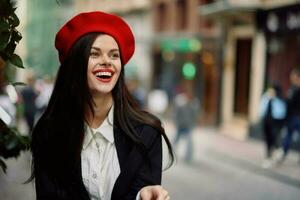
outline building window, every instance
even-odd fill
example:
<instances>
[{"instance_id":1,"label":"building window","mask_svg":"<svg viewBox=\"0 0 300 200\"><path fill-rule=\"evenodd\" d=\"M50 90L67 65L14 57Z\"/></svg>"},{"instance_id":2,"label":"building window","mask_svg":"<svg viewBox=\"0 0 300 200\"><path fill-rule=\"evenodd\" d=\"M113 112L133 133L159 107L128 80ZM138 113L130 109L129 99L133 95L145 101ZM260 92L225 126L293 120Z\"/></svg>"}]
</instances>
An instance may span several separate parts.
<instances>
[{"instance_id":1,"label":"building window","mask_svg":"<svg viewBox=\"0 0 300 200\"><path fill-rule=\"evenodd\" d=\"M177 6L177 30L185 30L187 26L187 13L188 15L187 8L187 1L183 0L178 0L177 3L176 8Z\"/></svg>"},{"instance_id":2,"label":"building window","mask_svg":"<svg viewBox=\"0 0 300 200\"><path fill-rule=\"evenodd\" d=\"M199 4L200 5L209 4L215 2L215 0L198 0Z\"/></svg>"},{"instance_id":3,"label":"building window","mask_svg":"<svg viewBox=\"0 0 300 200\"><path fill-rule=\"evenodd\" d=\"M160 3L160 5L159 3L157 7L156 18L156 31L158 31L158 32L166 30L166 19L167 21L166 4L164 3Z\"/></svg>"}]
</instances>

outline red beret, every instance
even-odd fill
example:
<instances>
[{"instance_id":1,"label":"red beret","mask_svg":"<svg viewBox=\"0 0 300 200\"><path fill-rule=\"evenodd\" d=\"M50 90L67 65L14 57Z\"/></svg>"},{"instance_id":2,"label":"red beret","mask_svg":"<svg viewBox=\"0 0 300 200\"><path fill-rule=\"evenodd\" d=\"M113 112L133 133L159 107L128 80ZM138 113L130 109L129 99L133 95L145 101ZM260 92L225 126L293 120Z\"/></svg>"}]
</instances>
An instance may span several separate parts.
<instances>
[{"instance_id":1,"label":"red beret","mask_svg":"<svg viewBox=\"0 0 300 200\"><path fill-rule=\"evenodd\" d=\"M58 51L59 55L59 59L62 64L72 46L79 38L88 33L95 32L104 33L112 36L117 42L119 46L121 57L123 64L126 64L132 56L135 49L135 45L133 33L128 25L123 19L118 16L98 11L93 12L83 13L77 15L70 20L60 29L56 35L55 42L55 46Z\"/></svg>"}]
</instances>

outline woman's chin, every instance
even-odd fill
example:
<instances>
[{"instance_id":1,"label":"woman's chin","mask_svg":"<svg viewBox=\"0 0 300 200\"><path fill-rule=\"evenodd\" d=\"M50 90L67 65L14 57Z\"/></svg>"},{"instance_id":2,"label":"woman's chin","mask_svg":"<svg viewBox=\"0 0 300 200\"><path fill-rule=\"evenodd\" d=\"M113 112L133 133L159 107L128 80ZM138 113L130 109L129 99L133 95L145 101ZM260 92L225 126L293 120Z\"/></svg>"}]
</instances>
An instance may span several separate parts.
<instances>
[{"instance_id":1,"label":"woman's chin","mask_svg":"<svg viewBox=\"0 0 300 200\"><path fill-rule=\"evenodd\" d=\"M112 90L112 89L111 87L107 87L103 88L103 87L101 88L96 88L92 89L91 94L94 95L103 95L103 96L111 94Z\"/></svg>"}]
</instances>

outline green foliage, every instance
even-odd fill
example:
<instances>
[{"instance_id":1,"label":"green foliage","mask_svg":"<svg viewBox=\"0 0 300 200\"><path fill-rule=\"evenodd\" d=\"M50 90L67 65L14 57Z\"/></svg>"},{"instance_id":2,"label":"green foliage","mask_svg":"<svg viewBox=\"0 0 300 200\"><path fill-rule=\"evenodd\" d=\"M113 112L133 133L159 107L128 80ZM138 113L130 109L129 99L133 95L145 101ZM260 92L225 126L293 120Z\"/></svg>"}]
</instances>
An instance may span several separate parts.
<instances>
[{"instance_id":1,"label":"green foliage","mask_svg":"<svg viewBox=\"0 0 300 200\"><path fill-rule=\"evenodd\" d=\"M18 67L23 68L24 68L23 63L21 59L18 55L14 54L15 49L17 45L22 38L22 36L19 31L16 30L16 28L20 23L20 22L16 14L15 15L15 10L16 10L14 1L10 0L0 0L0 56L4 61L8 61L12 64Z\"/></svg>"},{"instance_id":2,"label":"green foliage","mask_svg":"<svg viewBox=\"0 0 300 200\"><path fill-rule=\"evenodd\" d=\"M23 63L20 57L14 53L17 45L22 38L22 35L16 29L20 22L15 12L16 9L14 1L10 0L0 0L0 57L6 62L8 62L20 68L24 68ZM18 157L21 151L29 149L29 143L30 145L29 137L20 135L17 129L12 127L8 127L0 118L0 168L5 172L7 167L4 160L11 157ZM23 84L18 82L12 85L21 85Z\"/></svg>"},{"instance_id":3,"label":"green foliage","mask_svg":"<svg viewBox=\"0 0 300 200\"><path fill-rule=\"evenodd\" d=\"M29 148L30 140L28 136L22 136L18 131L16 128L9 128L0 118L0 128L1 132L0 137L0 166L3 170L5 173L6 169L6 165L4 161L2 158L6 159L12 157L17 157L19 156L21 151L30 149Z\"/></svg>"},{"instance_id":4,"label":"green foliage","mask_svg":"<svg viewBox=\"0 0 300 200\"><path fill-rule=\"evenodd\" d=\"M14 65L21 68L24 68L23 63L21 59L17 54L13 54L10 59L10 62Z\"/></svg>"}]
</instances>

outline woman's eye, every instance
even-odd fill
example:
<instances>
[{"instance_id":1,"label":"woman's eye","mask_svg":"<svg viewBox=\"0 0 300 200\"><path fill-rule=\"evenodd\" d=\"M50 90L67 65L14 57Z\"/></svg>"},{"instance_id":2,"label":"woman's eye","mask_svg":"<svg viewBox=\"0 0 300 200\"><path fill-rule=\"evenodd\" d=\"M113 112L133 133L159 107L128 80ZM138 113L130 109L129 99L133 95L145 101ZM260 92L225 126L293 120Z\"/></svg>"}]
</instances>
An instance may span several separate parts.
<instances>
[{"instance_id":1,"label":"woman's eye","mask_svg":"<svg viewBox=\"0 0 300 200\"><path fill-rule=\"evenodd\" d=\"M90 56L95 57L99 55L97 52L92 52L91 51Z\"/></svg>"},{"instance_id":2,"label":"woman's eye","mask_svg":"<svg viewBox=\"0 0 300 200\"><path fill-rule=\"evenodd\" d=\"M120 57L119 53L115 53L110 56L115 59L116 59Z\"/></svg>"}]
</instances>

